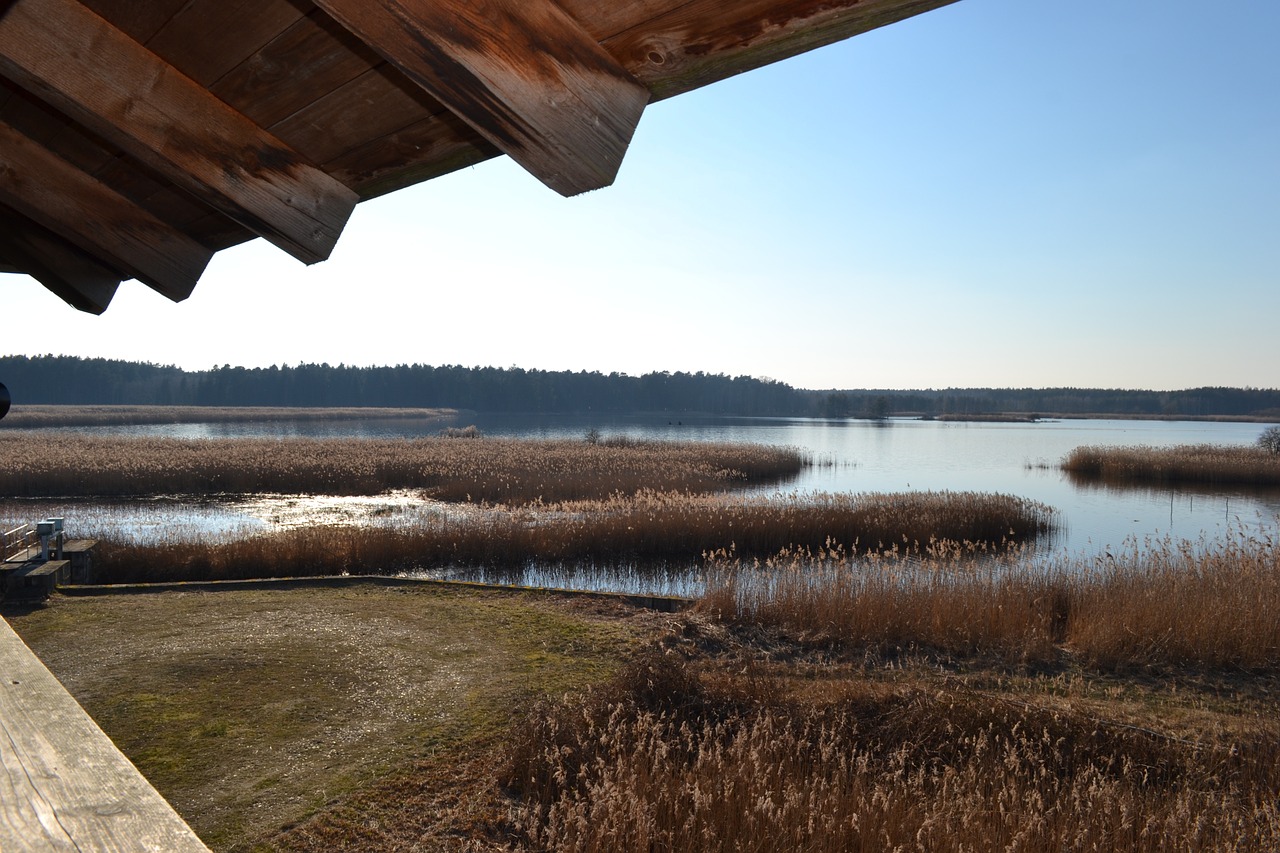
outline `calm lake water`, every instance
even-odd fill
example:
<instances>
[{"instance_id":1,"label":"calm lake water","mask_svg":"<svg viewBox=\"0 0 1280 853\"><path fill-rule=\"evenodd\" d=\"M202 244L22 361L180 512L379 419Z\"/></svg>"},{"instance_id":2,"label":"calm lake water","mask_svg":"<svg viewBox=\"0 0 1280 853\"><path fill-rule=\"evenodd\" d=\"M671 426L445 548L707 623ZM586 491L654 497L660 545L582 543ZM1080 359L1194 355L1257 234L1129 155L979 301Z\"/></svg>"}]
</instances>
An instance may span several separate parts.
<instances>
[{"instance_id":1,"label":"calm lake water","mask_svg":"<svg viewBox=\"0 0 1280 853\"><path fill-rule=\"evenodd\" d=\"M1002 492L1041 501L1060 512L1061 531L1040 546L1045 552L1084 556L1150 537L1193 539L1240 526L1251 531L1276 531L1280 517L1280 490L1184 488L1170 489L1121 489L1074 483L1057 465L1071 450L1082 445L1254 444L1266 424L1112 420L1068 420L1033 423L964 423L892 419L882 422L852 420L643 417L595 420L581 417L518 418L476 415L456 425L475 423L486 436L582 439L592 427L602 434L656 439L749 442L799 447L821 462L794 481L764 492L891 492L917 490ZM395 518L397 513L414 511L412 497L403 495L376 499L268 502L234 508L184 506L183 511L211 530L232 532L306 521L309 511L347 519ZM364 421L170 425L83 430L87 432L203 438L263 436L408 437L437 434L440 422ZM136 524L147 526L147 509L140 506ZM72 524L74 507L63 510ZM442 509L426 507L415 511L438 512Z\"/></svg>"}]
</instances>

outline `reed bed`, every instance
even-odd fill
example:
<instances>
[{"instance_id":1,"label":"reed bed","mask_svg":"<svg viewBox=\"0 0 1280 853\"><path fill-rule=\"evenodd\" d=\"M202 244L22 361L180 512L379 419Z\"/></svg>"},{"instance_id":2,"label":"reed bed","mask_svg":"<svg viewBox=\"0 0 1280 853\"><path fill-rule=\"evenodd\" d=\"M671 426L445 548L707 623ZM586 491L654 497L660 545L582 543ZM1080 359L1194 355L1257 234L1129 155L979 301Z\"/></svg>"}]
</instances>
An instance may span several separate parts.
<instances>
[{"instance_id":1,"label":"reed bed","mask_svg":"<svg viewBox=\"0 0 1280 853\"><path fill-rule=\"evenodd\" d=\"M1280 456L1259 447L1200 444L1169 447L1123 446L1084 446L1074 449L1061 463L1062 469L1074 477L1111 484L1166 484L1185 483L1222 485L1280 486Z\"/></svg>"},{"instance_id":2,"label":"reed bed","mask_svg":"<svg viewBox=\"0 0 1280 853\"><path fill-rule=\"evenodd\" d=\"M11 429L40 429L56 427L118 426L162 424L270 422L289 421L374 420L387 419L444 420L457 416L457 410L436 408L323 407L311 408L285 407L221 407L187 406L109 405L94 406L24 405L11 411L0 426Z\"/></svg>"},{"instance_id":3,"label":"reed bed","mask_svg":"<svg viewBox=\"0 0 1280 853\"><path fill-rule=\"evenodd\" d=\"M847 679L801 701L766 678L731 678L664 655L636 666L610 689L537 711L513 740L502 781L520 798L516 824L527 848L568 853L604 851L910 851L1266 851L1280 845L1280 734L1272 718L1242 737L1199 743L1132 726L1112 725L1074 709L1041 707L979 692L939 691Z\"/></svg>"},{"instance_id":4,"label":"reed bed","mask_svg":"<svg viewBox=\"0 0 1280 853\"><path fill-rule=\"evenodd\" d=\"M752 497L711 496L645 491L630 498L529 505L519 509L477 507L471 512L412 517L391 526L313 526L222 542L194 540L181 528L171 541L140 543L108 539L100 543L97 561L107 581L127 582L409 572L455 567L523 568L532 564L610 567L692 567L715 554L764 559L784 549L822 546L835 538L845 538L861 550L898 550L905 543L936 536L988 543L1032 539L1052 526L1052 510L1034 502L1008 496L967 493L929 493Z\"/></svg>"},{"instance_id":5,"label":"reed bed","mask_svg":"<svg viewBox=\"0 0 1280 853\"><path fill-rule=\"evenodd\" d=\"M1030 565L1016 552L971 566L958 559L954 548L936 543L921 554L892 553L860 558L830 548L821 553L791 552L757 566L723 558L709 573L707 591L700 606L730 622L779 627L820 642L882 651L909 648L955 655L990 654L1010 661L1048 663L1078 660L1105 668L1131 665L1272 670L1280 667L1280 548L1272 537L1236 529L1214 540L1129 542L1117 558L1109 553L1093 560L1065 559L1054 566Z\"/></svg>"},{"instance_id":6,"label":"reed bed","mask_svg":"<svg viewBox=\"0 0 1280 853\"><path fill-rule=\"evenodd\" d=\"M109 437L24 432L0 436L0 495L15 497L101 497L283 493L338 495L371 495L395 489L421 489L425 496L441 500L514 504L577 499L598 499L645 490L708 492L777 482L797 474L808 461L798 449L741 444L686 442L632 442L621 445L589 444L581 441L496 439L460 440L440 437L417 439L223 439L191 440L151 437Z\"/></svg>"}]
</instances>

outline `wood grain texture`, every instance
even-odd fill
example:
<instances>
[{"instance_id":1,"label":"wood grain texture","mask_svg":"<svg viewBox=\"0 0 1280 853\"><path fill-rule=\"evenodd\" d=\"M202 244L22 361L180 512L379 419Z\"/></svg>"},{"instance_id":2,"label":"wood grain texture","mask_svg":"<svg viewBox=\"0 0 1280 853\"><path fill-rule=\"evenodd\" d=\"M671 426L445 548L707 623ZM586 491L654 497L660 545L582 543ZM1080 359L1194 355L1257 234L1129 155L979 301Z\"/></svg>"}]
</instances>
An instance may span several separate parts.
<instances>
[{"instance_id":1,"label":"wood grain texture","mask_svg":"<svg viewBox=\"0 0 1280 853\"><path fill-rule=\"evenodd\" d=\"M211 92L262 127L269 127L311 104L324 94L358 77L372 65L382 63L380 57L325 14L313 9L310 15L300 19L244 62L229 72L210 88Z\"/></svg>"},{"instance_id":2,"label":"wood grain texture","mask_svg":"<svg viewBox=\"0 0 1280 853\"><path fill-rule=\"evenodd\" d=\"M466 122L482 136L560 194L572 195L609 185L613 180L650 95L580 25L549 0L316 0L320 6Z\"/></svg>"},{"instance_id":3,"label":"wood grain texture","mask_svg":"<svg viewBox=\"0 0 1280 853\"><path fill-rule=\"evenodd\" d=\"M103 266L70 244L5 207L0 206L0 256L7 258L14 268L31 276L60 298L79 310L100 315L109 304L123 278L121 274Z\"/></svg>"},{"instance_id":4,"label":"wood grain texture","mask_svg":"<svg viewBox=\"0 0 1280 853\"><path fill-rule=\"evenodd\" d=\"M5 664L0 680L0 848L7 853L44 853L48 851L102 851L106 853L208 853L203 843L107 737L4 621L0 618L0 660Z\"/></svg>"},{"instance_id":5,"label":"wood grain texture","mask_svg":"<svg viewBox=\"0 0 1280 853\"><path fill-rule=\"evenodd\" d=\"M6 124L0 122L0 202L81 249L106 266L126 272L174 301L184 299L191 293L213 252L95 179L55 155Z\"/></svg>"},{"instance_id":6,"label":"wood grain texture","mask_svg":"<svg viewBox=\"0 0 1280 853\"><path fill-rule=\"evenodd\" d=\"M145 42L148 49L160 56L191 79L207 87L255 54L306 14L310 4L283 0L194 0L183 7ZM234 21L235 26L228 26L228 21Z\"/></svg>"},{"instance_id":7,"label":"wood grain texture","mask_svg":"<svg viewBox=\"0 0 1280 853\"><path fill-rule=\"evenodd\" d=\"M356 195L132 39L73 0L18 0L0 20L0 73L23 86L206 203L308 264L328 257L357 200Z\"/></svg>"},{"instance_id":8,"label":"wood grain texture","mask_svg":"<svg viewBox=\"0 0 1280 853\"><path fill-rule=\"evenodd\" d=\"M394 133L446 109L392 68L384 63L368 71L270 128L273 133L286 140L314 162L322 164L371 139Z\"/></svg>"},{"instance_id":9,"label":"wood grain texture","mask_svg":"<svg viewBox=\"0 0 1280 853\"><path fill-rule=\"evenodd\" d=\"M894 22L956 2L952 0L740 0L731 4L716 0L693 0L606 39L602 44L638 79L650 88L654 101L670 97Z\"/></svg>"},{"instance_id":10,"label":"wood grain texture","mask_svg":"<svg viewBox=\"0 0 1280 853\"><path fill-rule=\"evenodd\" d=\"M88 201L60 202L93 232L70 240L48 200L17 199L13 192L45 193L30 174L9 182L9 197L25 222L46 230L50 259L38 264L32 239L0 247L0 269L36 270L52 291L91 311L106 304L109 273L137 275L120 260L128 246L104 246L101 256L90 249L103 226L83 212L103 202L102 187L133 204L105 230L135 230L138 209L212 251L261 235L307 263L327 257L355 202L440 176L505 152L564 195L610 184L646 104L948 4L949 0L335 0L234 0L0 0L0 119L52 156L91 178ZM75 272L88 253L93 267Z\"/></svg>"},{"instance_id":11,"label":"wood grain texture","mask_svg":"<svg viewBox=\"0 0 1280 853\"><path fill-rule=\"evenodd\" d=\"M500 151L454 114L447 113L430 117L394 133L375 139L324 164L326 170L357 190L363 199L369 199L476 164L500 155Z\"/></svg>"}]
</instances>

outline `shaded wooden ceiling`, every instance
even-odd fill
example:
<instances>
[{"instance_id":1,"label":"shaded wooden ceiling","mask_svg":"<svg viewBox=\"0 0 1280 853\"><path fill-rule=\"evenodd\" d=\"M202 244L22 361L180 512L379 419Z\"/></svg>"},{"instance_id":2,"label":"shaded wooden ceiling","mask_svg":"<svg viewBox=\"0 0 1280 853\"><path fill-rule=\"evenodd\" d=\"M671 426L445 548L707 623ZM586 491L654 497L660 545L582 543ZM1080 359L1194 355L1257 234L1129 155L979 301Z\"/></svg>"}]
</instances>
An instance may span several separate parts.
<instances>
[{"instance_id":1,"label":"shaded wooden ceiling","mask_svg":"<svg viewBox=\"0 0 1280 853\"><path fill-rule=\"evenodd\" d=\"M214 252L259 236L308 265L327 258L356 203L505 153L552 189L566 196L610 185L646 104L941 6L955 0L314 0L0 0L0 271L27 273L77 309L100 314L124 279L136 279L175 301L189 296Z\"/></svg>"}]
</instances>

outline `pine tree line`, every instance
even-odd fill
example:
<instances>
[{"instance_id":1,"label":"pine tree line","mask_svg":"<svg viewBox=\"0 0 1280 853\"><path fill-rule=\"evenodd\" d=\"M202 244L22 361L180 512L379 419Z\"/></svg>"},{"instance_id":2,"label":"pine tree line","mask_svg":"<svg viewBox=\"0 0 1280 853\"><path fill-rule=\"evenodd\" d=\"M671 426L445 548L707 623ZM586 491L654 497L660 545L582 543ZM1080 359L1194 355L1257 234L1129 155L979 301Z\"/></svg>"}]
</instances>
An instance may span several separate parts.
<instances>
[{"instance_id":1,"label":"pine tree line","mask_svg":"<svg viewBox=\"0 0 1280 853\"><path fill-rule=\"evenodd\" d=\"M565 413L693 412L749 416L881 417L894 414L973 415L988 413L1041 414L1113 414L1119 416L1233 416L1280 419L1280 389L1212 387L1173 391L1067 388L807 391L770 379L702 373L658 372L635 376L617 373L528 370L520 368L408 365L373 367L319 364L249 368L226 365L206 371L188 371L174 366L95 358L48 356L0 356L0 379L9 389L16 404L131 405L448 407L488 412Z\"/></svg>"}]
</instances>

